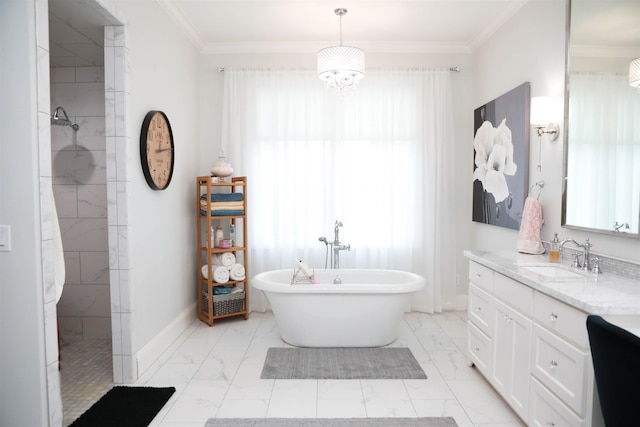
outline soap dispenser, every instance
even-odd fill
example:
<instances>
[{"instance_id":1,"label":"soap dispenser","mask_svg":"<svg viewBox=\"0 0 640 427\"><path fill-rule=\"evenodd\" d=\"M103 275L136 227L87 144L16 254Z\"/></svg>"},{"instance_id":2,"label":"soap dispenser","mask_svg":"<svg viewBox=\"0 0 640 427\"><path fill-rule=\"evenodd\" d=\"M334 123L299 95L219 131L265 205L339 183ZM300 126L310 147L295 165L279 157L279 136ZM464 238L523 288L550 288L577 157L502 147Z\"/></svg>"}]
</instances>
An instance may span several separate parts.
<instances>
[{"instance_id":1,"label":"soap dispenser","mask_svg":"<svg viewBox=\"0 0 640 427\"><path fill-rule=\"evenodd\" d=\"M554 233L554 237L552 241L550 243L550 262L559 263L561 258L560 251L560 244L557 233Z\"/></svg>"}]
</instances>

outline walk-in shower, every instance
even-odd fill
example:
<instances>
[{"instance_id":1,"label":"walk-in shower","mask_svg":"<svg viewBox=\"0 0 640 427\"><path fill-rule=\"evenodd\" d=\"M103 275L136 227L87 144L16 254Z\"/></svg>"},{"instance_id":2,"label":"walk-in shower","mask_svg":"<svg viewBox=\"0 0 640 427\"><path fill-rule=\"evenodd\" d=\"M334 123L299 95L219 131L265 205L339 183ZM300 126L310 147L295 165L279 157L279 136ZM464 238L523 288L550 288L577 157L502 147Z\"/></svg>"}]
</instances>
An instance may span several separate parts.
<instances>
[{"instance_id":1,"label":"walk-in shower","mask_svg":"<svg viewBox=\"0 0 640 427\"><path fill-rule=\"evenodd\" d=\"M53 116L52 114L51 119L51 124L61 126L70 126L76 132L79 128L79 124L72 123L63 107L59 106L54 110Z\"/></svg>"}]
</instances>

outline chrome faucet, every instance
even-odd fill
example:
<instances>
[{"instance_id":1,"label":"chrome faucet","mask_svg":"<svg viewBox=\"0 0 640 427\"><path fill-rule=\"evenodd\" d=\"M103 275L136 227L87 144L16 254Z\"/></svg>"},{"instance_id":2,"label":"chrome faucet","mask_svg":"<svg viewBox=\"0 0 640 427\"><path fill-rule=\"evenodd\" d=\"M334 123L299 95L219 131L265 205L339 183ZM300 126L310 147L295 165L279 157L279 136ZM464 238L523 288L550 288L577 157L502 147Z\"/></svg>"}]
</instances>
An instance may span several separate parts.
<instances>
[{"instance_id":1,"label":"chrome faucet","mask_svg":"<svg viewBox=\"0 0 640 427\"><path fill-rule=\"evenodd\" d=\"M339 228L344 226L341 221L336 220L334 228L334 232L333 253L333 269L339 269L339 255L341 250L345 250L350 251L350 245L348 244L345 245L340 243L339 236Z\"/></svg>"},{"instance_id":2,"label":"chrome faucet","mask_svg":"<svg viewBox=\"0 0 640 427\"><path fill-rule=\"evenodd\" d=\"M572 239L564 239L560 244L560 251L566 243L571 243L578 247L583 248L583 262L581 266L577 261L577 257L574 265L585 270L591 270L590 258L590 249L592 245L587 237L585 243L581 244Z\"/></svg>"}]
</instances>

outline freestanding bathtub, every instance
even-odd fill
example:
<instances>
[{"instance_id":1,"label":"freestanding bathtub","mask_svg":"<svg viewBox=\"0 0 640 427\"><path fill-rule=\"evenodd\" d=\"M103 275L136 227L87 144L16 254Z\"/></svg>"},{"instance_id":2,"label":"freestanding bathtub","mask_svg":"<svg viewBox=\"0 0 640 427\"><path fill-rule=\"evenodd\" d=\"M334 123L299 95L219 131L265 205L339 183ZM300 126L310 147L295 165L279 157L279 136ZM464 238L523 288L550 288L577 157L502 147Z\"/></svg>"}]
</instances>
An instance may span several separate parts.
<instances>
[{"instance_id":1,"label":"freestanding bathtub","mask_svg":"<svg viewBox=\"0 0 640 427\"><path fill-rule=\"evenodd\" d=\"M405 311L409 306L411 295L425 286L425 279L417 274L395 270L342 269L338 270L315 270L315 278L320 284L291 284L294 270L276 270L258 274L251 281L253 288L264 291L270 303L282 340L291 345L302 347L375 347L387 345L396 339L399 325ZM337 275L341 278L343 284L332 284Z\"/></svg>"}]
</instances>

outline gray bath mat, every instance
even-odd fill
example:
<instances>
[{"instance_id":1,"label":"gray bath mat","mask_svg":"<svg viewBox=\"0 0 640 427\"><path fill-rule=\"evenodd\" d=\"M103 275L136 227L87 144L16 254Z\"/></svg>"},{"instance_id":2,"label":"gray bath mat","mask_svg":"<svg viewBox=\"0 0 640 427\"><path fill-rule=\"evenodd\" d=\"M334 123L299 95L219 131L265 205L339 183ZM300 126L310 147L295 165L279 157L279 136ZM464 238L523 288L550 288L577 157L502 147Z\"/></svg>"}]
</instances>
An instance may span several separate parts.
<instances>
[{"instance_id":1,"label":"gray bath mat","mask_svg":"<svg viewBox=\"0 0 640 427\"><path fill-rule=\"evenodd\" d=\"M408 348L269 348L261 375L261 379L427 379L426 375L411 352Z\"/></svg>"},{"instance_id":2,"label":"gray bath mat","mask_svg":"<svg viewBox=\"0 0 640 427\"><path fill-rule=\"evenodd\" d=\"M298 418L266 418L244 419L219 419L213 418L209 419L204 427L317 427L387 427L391 426L398 427L457 427L455 420L450 417L427 417L425 418L346 418L330 419L308 418L304 419Z\"/></svg>"}]
</instances>

